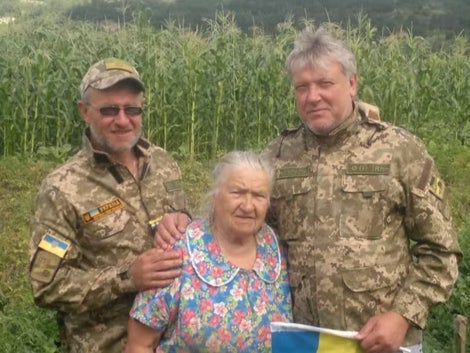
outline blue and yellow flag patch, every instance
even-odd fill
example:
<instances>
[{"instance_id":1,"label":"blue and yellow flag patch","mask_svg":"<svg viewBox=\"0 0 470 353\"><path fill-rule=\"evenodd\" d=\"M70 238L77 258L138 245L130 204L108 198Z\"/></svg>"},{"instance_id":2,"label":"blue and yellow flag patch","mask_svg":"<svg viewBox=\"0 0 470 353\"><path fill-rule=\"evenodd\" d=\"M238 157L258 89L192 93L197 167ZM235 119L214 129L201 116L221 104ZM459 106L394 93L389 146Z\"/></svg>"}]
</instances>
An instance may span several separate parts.
<instances>
[{"instance_id":1,"label":"blue and yellow flag patch","mask_svg":"<svg viewBox=\"0 0 470 353\"><path fill-rule=\"evenodd\" d=\"M66 253L70 246L70 243L66 241L59 239L56 237L48 233L46 233L41 240L38 246L40 248L61 258L64 258Z\"/></svg>"}]
</instances>

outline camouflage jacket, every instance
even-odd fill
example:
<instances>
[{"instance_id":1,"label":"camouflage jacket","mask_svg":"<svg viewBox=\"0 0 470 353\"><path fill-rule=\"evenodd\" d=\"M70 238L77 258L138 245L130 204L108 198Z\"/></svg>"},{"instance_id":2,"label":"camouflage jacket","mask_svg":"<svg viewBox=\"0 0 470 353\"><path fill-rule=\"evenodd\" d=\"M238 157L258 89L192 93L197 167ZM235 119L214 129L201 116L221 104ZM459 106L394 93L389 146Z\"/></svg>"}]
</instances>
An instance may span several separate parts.
<instances>
[{"instance_id":1,"label":"camouflage jacket","mask_svg":"<svg viewBox=\"0 0 470 353\"><path fill-rule=\"evenodd\" d=\"M412 322L404 343L405 347L420 342L430 306L448 298L458 273L458 261L461 255L446 203L446 189L431 158L420 140L402 129L369 117L356 107L352 115L329 136L318 138L304 126L286 131L265 148L264 154L276 167L276 178L271 199L270 221L288 247L289 274L293 292L294 320L303 323L344 330L359 330L372 315L387 311L396 311Z\"/></svg>"},{"instance_id":2,"label":"camouflage jacket","mask_svg":"<svg viewBox=\"0 0 470 353\"><path fill-rule=\"evenodd\" d=\"M62 343L67 345L67 352L122 352L125 342L128 314L132 305L136 290L126 271L137 255L153 246L153 235L149 228L149 221L157 218L172 209L185 208L185 198L182 187L180 170L176 163L164 150L141 138L135 147L140 159L141 171L140 180L136 181L130 172L122 165L111 162L107 155L93 150L86 136L83 149L52 173L43 182L37 196L30 246L31 265L30 276L34 298L37 305L57 309Z\"/></svg>"}]
</instances>

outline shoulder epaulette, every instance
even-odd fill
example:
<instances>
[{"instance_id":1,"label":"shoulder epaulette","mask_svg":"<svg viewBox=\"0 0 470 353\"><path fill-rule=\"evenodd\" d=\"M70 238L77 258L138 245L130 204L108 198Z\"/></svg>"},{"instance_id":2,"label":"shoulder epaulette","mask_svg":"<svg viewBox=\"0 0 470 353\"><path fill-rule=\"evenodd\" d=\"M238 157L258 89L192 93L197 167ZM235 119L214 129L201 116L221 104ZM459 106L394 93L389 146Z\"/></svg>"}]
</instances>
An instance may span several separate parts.
<instances>
[{"instance_id":1,"label":"shoulder epaulette","mask_svg":"<svg viewBox=\"0 0 470 353\"><path fill-rule=\"evenodd\" d=\"M361 109L360 105L359 104L358 109L359 113L361 117L362 122L373 126L379 131L385 130L388 126L384 121L383 123L380 119L370 118L365 111Z\"/></svg>"},{"instance_id":2,"label":"shoulder epaulette","mask_svg":"<svg viewBox=\"0 0 470 353\"><path fill-rule=\"evenodd\" d=\"M291 134L298 132L304 125L302 124L297 127L293 127L284 129L281 133L280 136L280 140L277 155L276 153L276 158L279 158L281 154L281 150L283 142L284 142L284 138Z\"/></svg>"},{"instance_id":3,"label":"shoulder epaulette","mask_svg":"<svg viewBox=\"0 0 470 353\"><path fill-rule=\"evenodd\" d=\"M361 111L365 114L367 118L374 120L380 121L380 110L377 106L364 102L360 101L357 103L359 111Z\"/></svg>"}]
</instances>

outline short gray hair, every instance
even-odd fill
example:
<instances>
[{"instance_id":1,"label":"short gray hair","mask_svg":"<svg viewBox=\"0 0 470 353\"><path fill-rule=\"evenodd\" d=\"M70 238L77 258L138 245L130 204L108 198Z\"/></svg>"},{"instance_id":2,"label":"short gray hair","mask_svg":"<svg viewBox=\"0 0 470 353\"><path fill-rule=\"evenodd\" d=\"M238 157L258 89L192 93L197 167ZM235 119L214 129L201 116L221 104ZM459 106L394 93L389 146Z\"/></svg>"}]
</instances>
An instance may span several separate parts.
<instances>
[{"instance_id":1,"label":"short gray hair","mask_svg":"<svg viewBox=\"0 0 470 353\"><path fill-rule=\"evenodd\" d=\"M212 184L209 191L206 196L206 208L205 212L209 220L212 222L213 214L213 196L219 192L221 186L226 180L228 172L234 169L241 169L260 170L264 172L268 178L269 186L269 191L271 191L274 178L274 170L268 161L264 159L257 153L250 151L231 151L222 156L212 172Z\"/></svg>"},{"instance_id":2,"label":"short gray hair","mask_svg":"<svg viewBox=\"0 0 470 353\"><path fill-rule=\"evenodd\" d=\"M286 60L285 68L290 78L298 70L307 65L315 67L326 67L330 61L338 62L342 67L343 72L348 79L353 75L357 73L355 56L348 46L342 41L336 38L325 28L321 27L314 31L308 26L300 34L295 43L294 48L289 55Z\"/></svg>"}]
</instances>

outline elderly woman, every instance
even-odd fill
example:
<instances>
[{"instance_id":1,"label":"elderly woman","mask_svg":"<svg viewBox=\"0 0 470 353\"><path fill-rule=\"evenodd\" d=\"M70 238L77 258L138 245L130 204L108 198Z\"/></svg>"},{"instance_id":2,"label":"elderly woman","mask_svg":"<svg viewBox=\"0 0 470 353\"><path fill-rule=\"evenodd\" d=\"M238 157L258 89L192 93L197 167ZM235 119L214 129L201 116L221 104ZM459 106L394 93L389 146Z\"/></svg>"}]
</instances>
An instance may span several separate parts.
<instances>
[{"instance_id":1,"label":"elderly woman","mask_svg":"<svg viewBox=\"0 0 470 353\"><path fill-rule=\"evenodd\" d=\"M254 153L233 151L227 154L220 160L213 173L213 183L209 196L209 209L207 218L194 220L188 227L184 238L176 242L175 247L181 252L183 259L183 274L169 286L163 289L148 290L138 294L130 315L126 353L151 352L156 348L156 352L271 352L270 321L292 321L290 294L284 250L280 247L273 231L264 221L269 204L271 185L273 174L271 168Z\"/></svg>"}]
</instances>

